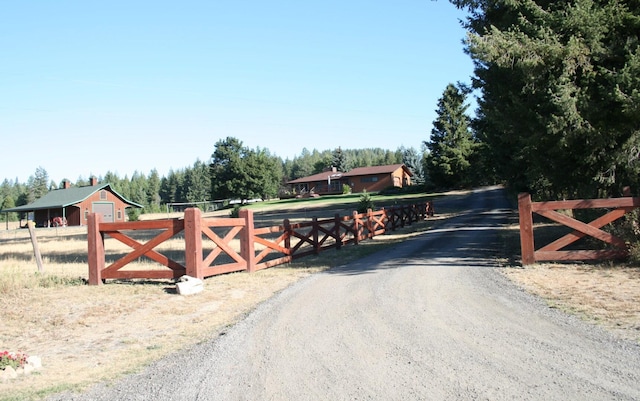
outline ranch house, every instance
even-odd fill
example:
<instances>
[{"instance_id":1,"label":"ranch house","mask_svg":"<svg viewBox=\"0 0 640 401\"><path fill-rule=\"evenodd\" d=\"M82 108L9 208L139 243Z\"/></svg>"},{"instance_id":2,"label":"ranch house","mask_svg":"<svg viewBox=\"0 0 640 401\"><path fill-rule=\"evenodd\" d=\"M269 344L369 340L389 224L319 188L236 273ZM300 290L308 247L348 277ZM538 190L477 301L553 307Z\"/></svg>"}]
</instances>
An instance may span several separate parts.
<instances>
[{"instance_id":1,"label":"ranch house","mask_svg":"<svg viewBox=\"0 0 640 401\"><path fill-rule=\"evenodd\" d=\"M97 178L91 177L90 186L72 187L68 181L64 181L63 187L59 189L50 191L45 195L31 203L26 205L0 210L3 213L16 212L21 214L21 218L31 220L39 227L64 226L86 226L89 213L101 213L103 222L122 222L127 220L126 209L130 207L142 208L143 206L128 200L111 188L110 184L97 184Z\"/></svg>"},{"instance_id":2,"label":"ranch house","mask_svg":"<svg viewBox=\"0 0 640 401\"><path fill-rule=\"evenodd\" d=\"M295 193L303 195L308 194L323 195L343 193L343 185L348 185L353 193L368 192L377 192L390 187L396 187L401 188L411 185L412 172L403 164L390 165L367 167L362 167L353 169L348 172L339 172L334 168L324 172L292 180L287 183Z\"/></svg>"}]
</instances>

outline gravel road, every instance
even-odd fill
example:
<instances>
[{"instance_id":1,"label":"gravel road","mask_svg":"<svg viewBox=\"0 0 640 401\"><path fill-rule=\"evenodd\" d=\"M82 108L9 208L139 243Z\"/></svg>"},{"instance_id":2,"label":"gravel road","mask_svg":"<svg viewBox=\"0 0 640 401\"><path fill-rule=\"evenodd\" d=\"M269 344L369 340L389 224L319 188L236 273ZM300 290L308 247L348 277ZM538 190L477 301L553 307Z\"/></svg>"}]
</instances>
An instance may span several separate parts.
<instances>
[{"instance_id":1,"label":"gravel road","mask_svg":"<svg viewBox=\"0 0 640 401\"><path fill-rule=\"evenodd\" d=\"M154 364L142 372L128 377L109 387L101 384L82 395L64 395L54 399L91 400L632 400L640 400L640 345L618 339L602 330L549 307L545 303L515 287L497 271L493 257L499 229L509 211L502 191L493 188L474 192L465 201L467 212L439 227L382 253L302 280L263 304L222 336Z\"/></svg>"}]
</instances>

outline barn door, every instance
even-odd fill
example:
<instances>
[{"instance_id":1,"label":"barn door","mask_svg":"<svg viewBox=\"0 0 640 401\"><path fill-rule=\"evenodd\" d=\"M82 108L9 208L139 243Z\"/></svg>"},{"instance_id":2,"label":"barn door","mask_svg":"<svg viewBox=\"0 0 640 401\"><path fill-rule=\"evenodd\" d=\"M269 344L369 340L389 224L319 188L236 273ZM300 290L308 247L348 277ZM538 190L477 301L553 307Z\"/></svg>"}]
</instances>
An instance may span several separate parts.
<instances>
[{"instance_id":1,"label":"barn door","mask_svg":"<svg viewBox=\"0 0 640 401\"><path fill-rule=\"evenodd\" d=\"M102 215L102 222L114 222L114 203L108 202L92 202L92 213L98 213Z\"/></svg>"}]
</instances>

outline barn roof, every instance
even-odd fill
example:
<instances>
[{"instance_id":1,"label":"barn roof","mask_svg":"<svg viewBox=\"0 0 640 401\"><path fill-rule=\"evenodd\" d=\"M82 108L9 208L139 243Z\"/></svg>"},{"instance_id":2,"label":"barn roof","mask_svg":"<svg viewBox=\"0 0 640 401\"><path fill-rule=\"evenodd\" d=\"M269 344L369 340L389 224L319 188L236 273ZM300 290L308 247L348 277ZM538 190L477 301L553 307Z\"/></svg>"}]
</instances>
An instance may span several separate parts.
<instances>
[{"instance_id":1,"label":"barn roof","mask_svg":"<svg viewBox=\"0 0 640 401\"><path fill-rule=\"evenodd\" d=\"M110 184L103 184L101 185L74 187L58 189L49 192L40 198L29 204L0 210L3 212L21 212L39 210L45 209L62 208L76 204L86 199L98 191L103 189L107 189L118 197L124 202L133 206L142 208L144 206L128 200L111 188Z\"/></svg>"}]
</instances>

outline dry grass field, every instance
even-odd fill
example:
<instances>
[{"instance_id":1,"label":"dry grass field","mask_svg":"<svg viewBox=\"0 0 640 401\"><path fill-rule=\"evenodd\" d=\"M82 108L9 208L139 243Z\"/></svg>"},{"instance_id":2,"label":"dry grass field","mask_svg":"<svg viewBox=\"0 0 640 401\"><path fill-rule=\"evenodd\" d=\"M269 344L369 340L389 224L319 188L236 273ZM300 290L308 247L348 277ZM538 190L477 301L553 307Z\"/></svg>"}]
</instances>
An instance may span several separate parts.
<instances>
[{"instance_id":1,"label":"dry grass field","mask_svg":"<svg viewBox=\"0 0 640 401\"><path fill-rule=\"evenodd\" d=\"M86 231L82 228L37 229L38 241L44 261L44 272L37 271L28 231L23 229L0 230L0 350L21 351L42 357L43 369L39 372L0 384L0 400L41 399L54 392L71 389L80 389L98 381L109 380L136 370L156 359L222 333L231 325L262 302L301 278L340 263L346 263L425 230L450 216L441 212L435 218L339 251L329 250L317 256L303 258L298 262L253 273L227 274L206 279L203 293L187 297L176 295L174 283L169 280L112 282L102 286L88 286L83 283L88 278ZM618 335L640 342L640 269L626 266L604 265L567 265L541 264L522 269L513 257L498 261L505 267L499 270L524 288L547 299L550 306L574 313L614 331ZM506 249L517 242L517 230L512 226L505 230ZM161 246L180 252L181 242L173 240ZM106 249L118 249L119 244L107 239Z\"/></svg>"}]
</instances>

